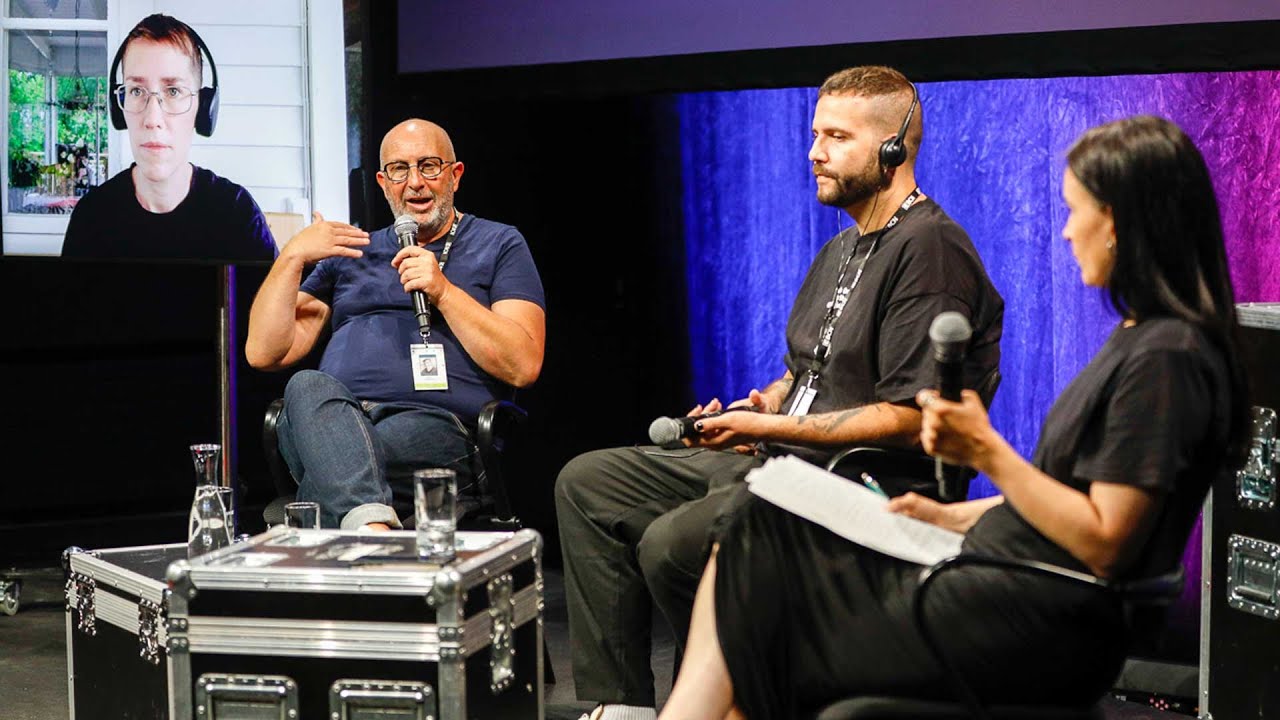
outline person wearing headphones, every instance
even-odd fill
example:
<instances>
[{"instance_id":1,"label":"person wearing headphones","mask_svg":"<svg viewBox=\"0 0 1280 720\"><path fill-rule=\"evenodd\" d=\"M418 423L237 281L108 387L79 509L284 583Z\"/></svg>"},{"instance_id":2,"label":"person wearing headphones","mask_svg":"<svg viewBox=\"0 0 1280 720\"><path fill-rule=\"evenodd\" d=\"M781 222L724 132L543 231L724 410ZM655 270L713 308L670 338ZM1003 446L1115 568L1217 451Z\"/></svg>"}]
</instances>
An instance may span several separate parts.
<instances>
[{"instance_id":1,"label":"person wearing headphones","mask_svg":"<svg viewBox=\"0 0 1280 720\"><path fill-rule=\"evenodd\" d=\"M1061 187L1067 217L1062 230L1085 285L1103 290L1117 318L1105 343L1055 400L1044 419L1033 456L1024 459L993 426L976 393L965 390L959 403L943 400L930 382L919 393L923 449L946 462L973 467L989 478L1001 495L945 505L908 494L891 500L885 508L964 535L958 556L984 560L939 576L918 607L914 601L925 567L847 540L748 492L736 493L718 526L696 601L685 663L663 712L664 718L806 718L835 701L870 696L947 700L959 693L971 709L982 703L1092 707L1114 684L1131 646L1132 632L1150 629L1152 617L1136 618L1115 588L1180 570L1187 541L1215 478L1232 477L1249 454L1251 429L1248 381L1241 357L1234 297L1218 203L1205 159L1188 135L1167 119L1141 114L1087 129L1068 149ZM1010 563L1036 563L1107 581L1109 588L1019 569Z\"/></svg>"},{"instance_id":2,"label":"person wearing headphones","mask_svg":"<svg viewBox=\"0 0 1280 720\"><path fill-rule=\"evenodd\" d=\"M134 163L80 199L70 218L62 250L62 257L105 259L200 260L225 262L272 261L277 248L260 208L246 189L188 161L194 133L211 136L217 121L218 95L216 68L205 44L188 25L170 16L155 13L141 20L128 34L112 62L110 112L114 128L127 131ZM202 51L209 58L214 86L201 88L203 73Z\"/></svg>"},{"instance_id":3,"label":"person wearing headphones","mask_svg":"<svg viewBox=\"0 0 1280 720\"><path fill-rule=\"evenodd\" d=\"M655 696L650 662L650 607L655 602L670 624L681 647L686 639L696 587L706 561L706 538L732 488L767 456L791 454L821 465L841 447L856 443L917 447L922 417L915 391L933 383L936 368L928 337L929 324L941 311L960 311L974 327L964 366L966 387L976 387L997 368L1004 306L966 232L917 186L913 168L923 135L923 115L914 86L896 69L874 66L845 69L826 79L818 95L810 154L819 203L843 209L856 224L827 242L814 261L792 307L787 326L786 372L771 384L728 406L755 409L698 419L696 435L678 447L631 447L595 451L572 459L560 473L555 495L563 558L577 697L599 703L590 720L653 718ZM929 490L895 478L879 477L881 487L891 495ZM715 398L689 413L695 416L723 409Z\"/></svg>"}]
</instances>

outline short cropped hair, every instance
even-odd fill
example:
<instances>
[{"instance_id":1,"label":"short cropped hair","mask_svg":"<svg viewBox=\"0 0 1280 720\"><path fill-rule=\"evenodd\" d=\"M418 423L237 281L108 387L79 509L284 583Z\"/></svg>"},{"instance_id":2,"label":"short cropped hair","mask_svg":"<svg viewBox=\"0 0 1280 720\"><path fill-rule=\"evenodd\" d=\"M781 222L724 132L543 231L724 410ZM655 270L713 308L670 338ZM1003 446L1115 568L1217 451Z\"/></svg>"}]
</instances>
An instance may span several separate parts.
<instances>
[{"instance_id":1,"label":"short cropped hair","mask_svg":"<svg viewBox=\"0 0 1280 720\"><path fill-rule=\"evenodd\" d=\"M819 90L819 96L839 96L844 95L871 98L888 98L901 95L903 101L889 103L897 112L891 116L886 114L881 119L887 131L896 133L904 120L915 91L912 84L901 72L887 66L858 66L839 71L826 78ZM918 106L906 133L905 142L909 159L913 160L918 152L923 136L923 106Z\"/></svg>"},{"instance_id":2,"label":"short cropped hair","mask_svg":"<svg viewBox=\"0 0 1280 720\"><path fill-rule=\"evenodd\" d=\"M156 13L141 20L128 34L122 43L121 58L130 44L136 40L147 40L158 43L171 45L190 58L197 89L203 82L203 59L196 42L196 35L193 29L185 23L167 15Z\"/></svg>"}]
</instances>

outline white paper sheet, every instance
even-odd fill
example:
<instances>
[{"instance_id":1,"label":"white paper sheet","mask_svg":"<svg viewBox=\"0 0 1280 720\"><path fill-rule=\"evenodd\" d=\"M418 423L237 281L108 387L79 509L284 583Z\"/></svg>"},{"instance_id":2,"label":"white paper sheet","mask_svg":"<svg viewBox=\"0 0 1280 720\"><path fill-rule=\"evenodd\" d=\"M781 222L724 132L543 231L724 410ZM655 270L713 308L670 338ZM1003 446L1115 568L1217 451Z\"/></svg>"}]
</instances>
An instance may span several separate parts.
<instances>
[{"instance_id":1,"label":"white paper sheet","mask_svg":"<svg viewBox=\"0 0 1280 720\"><path fill-rule=\"evenodd\" d=\"M959 553L963 535L905 516L888 512L885 508L888 500L868 488L793 457L773 458L746 476L751 492L788 511L825 527L846 539L888 555L923 565L930 565Z\"/></svg>"}]
</instances>

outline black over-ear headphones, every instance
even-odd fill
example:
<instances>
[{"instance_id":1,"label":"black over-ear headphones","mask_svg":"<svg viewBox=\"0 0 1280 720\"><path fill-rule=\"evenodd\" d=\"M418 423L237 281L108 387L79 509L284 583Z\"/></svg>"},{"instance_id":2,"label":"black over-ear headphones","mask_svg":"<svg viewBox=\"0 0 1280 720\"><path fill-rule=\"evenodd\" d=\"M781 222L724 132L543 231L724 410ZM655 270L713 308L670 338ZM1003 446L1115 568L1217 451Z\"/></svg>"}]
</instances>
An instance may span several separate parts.
<instances>
[{"instance_id":1,"label":"black over-ear headphones","mask_svg":"<svg viewBox=\"0 0 1280 720\"><path fill-rule=\"evenodd\" d=\"M212 77L212 87L201 87L198 93L198 104L196 110L195 131L205 137L211 136L216 126L219 106L217 70L212 55L202 39L191 27L178 21L179 25L187 32L198 49L208 61ZM124 111L120 104L118 93L123 84L115 80L128 44L126 40L117 51L112 62L109 75L112 100L108 103L112 125L116 130L123 130L127 128ZM196 78L199 83L203 78Z\"/></svg>"},{"instance_id":2,"label":"black over-ear headphones","mask_svg":"<svg viewBox=\"0 0 1280 720\"><path fill-rule=\"evenodd\" d=\"M905 144L905 136L914 113L918 104L918 93L916 87L913 83L909 83L913 92L912 102L899 130L895 137L884 141L881 145L879 151L879 162L883 169L898 167L906 161L907 155Z\"/></svg>"}]
</instances>

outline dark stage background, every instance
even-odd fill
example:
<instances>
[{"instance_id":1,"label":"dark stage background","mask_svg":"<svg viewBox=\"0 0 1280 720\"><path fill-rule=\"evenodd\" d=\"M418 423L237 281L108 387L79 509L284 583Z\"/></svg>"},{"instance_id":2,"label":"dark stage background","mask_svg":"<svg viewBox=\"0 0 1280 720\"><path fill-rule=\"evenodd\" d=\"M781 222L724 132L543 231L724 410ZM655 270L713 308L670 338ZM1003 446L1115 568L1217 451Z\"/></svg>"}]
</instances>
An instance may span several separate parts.
<instances>
[{"instance_id":1,"label":"dark stage background","mask_svg":"<svg viewBox=\"0 0 1280 720\"><path fill-rule=\"evenodd\" d=\"M735 395L778 374L780 320L812 251L842 220L812 200L804 157L812 90L683 95L687 92L816 86L833 69L861 63L893 64L921 83L927 118L954 118L926 141L927 185L972 233L1009 305L1013 328L1000 402L1021 448L1027 451L1045 404L1097 345L1107 321L1099 303L1078 289L1062 244L1056 194L1064 145L1087 120L1171 106L1198 81L1088 77L1204 71L1261 71L1264 77L1202 92L1183 112L1203 126L1253 127L1236 116L1266 104L1263 115L1234 167L1268 193L1252 210L1274 219L1278 138L1266 118L1275 116L1278 21L884 42L410 75L397 74L397 4L368 1L354 15L362 51L362 105L353 110L363 137L363 169L353 174L353 216L372 229L392 220L373 181L378 141L389 127L408 116L427 117L447 127L467 168L457 202L462 210L516 225L527 237L548 293L548 353L541 380L517 397L532 419L511 451L513 500L548 541L548 562L560 562L550 492L559 467L586 449L639 442L653 417L681 412L708 394ZM207 267L91 264L8 258L0 261L0 302L5 307L0 360L4 405L0 463L0 564L51 563L66 545L112 546L181 540L194 478L186 445L217 437L217 269ZM288 375L253 372L241 360L247 310L265 269L244 267L237 272L239 477L250 505L267 501L270 485L258 438L264 406L281 393ZM1255 260L1276 248L1275 226L1260 221L1246 228L1231 257L1237 281L1251 283L1242 300L1277 300L1274 274ZM800 214L826 213L797 236L753 221L752 204L775 188ZM1027 223L1016 235L987 232L983 215L1009 209L1003 198L1032 183L1036 197L1013 203ZM951 148L972 148L975 193L935 166ZM1084 80L1024 81L1016 92L943 80L1080 77ZM1017 137L1043 132L1043 143L992 150L1006 124ZM1025 303L1042 280L1058 292L1042 315ZM1031 334L1033 327L1052 328L1065 317L1084 318L1051 340ZM778 276L767 292L738 295L751 277ZM1226 112L1213 102L1255 86L1263 88ZM1084 100L1090 109L1081 115L1046 112ZM1166 105L1142 105L1149 93L1167 94ZM754 333L726 332L750 317ZM1048 366L1030 360L1048 342Z\"/></svg>"}]
</instances>

